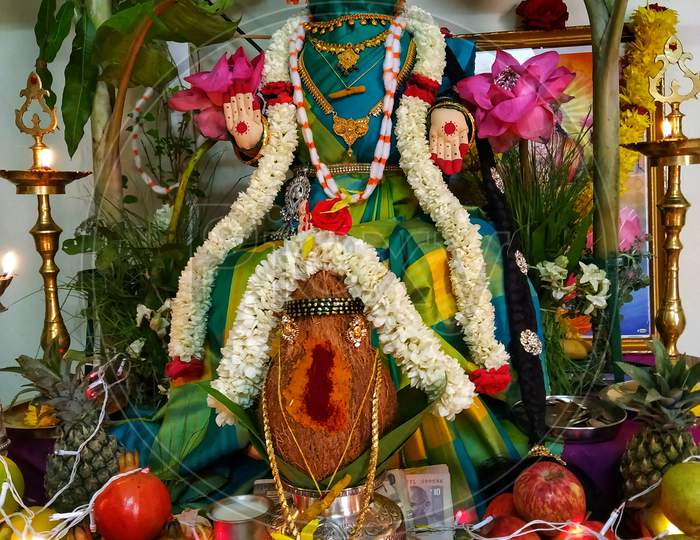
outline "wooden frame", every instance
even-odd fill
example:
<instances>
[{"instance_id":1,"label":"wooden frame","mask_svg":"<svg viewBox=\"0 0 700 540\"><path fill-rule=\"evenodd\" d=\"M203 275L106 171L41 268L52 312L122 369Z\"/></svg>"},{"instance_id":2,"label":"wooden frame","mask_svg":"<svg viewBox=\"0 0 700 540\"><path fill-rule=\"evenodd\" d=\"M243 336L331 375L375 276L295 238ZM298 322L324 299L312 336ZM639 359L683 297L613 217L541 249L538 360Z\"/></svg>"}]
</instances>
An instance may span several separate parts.
<instances>
[{"instance_id":1,"label":"wooden frame","mask_svg":"<svg viewBox=\"0 0 700 540\"><path fill-rule=\"evenodd\" d=\"M454 37L475 41L477 51L492 51L497 49L548 48L565 48L591 45L591 28L587 26L577 26L555 31L511 31L471 34L459 34ZM663 197L664 189L663 169L649 166L647 161L647 223L648 229L650 292L650 332L652 336L658 335L655 325L655 315L659 307L662 294L664 267L663 253L662 249L664 238L660 212L657 206ZM623 342L623 352L630 354L640 353L644 354L649 353L648 338L624 337ZM663 116L661 107L659 107L648 134L649 141L661 137L660 127ZM626 25L623 32L622 43L630 42L634 38L631 29Z\"/></svg>"}]
</instances>

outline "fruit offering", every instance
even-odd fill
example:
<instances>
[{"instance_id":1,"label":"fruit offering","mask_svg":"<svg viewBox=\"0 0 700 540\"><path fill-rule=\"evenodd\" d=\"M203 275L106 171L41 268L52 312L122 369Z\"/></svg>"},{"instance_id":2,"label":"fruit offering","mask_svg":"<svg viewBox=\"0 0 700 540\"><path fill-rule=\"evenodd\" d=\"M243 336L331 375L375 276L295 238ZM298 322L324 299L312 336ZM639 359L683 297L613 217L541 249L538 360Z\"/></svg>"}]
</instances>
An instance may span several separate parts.
<instances>
[{"instance_id":1,"label":"fruit offering","mask_svg":"<svg viewBox=\"0 0 700 540\"><path fill-rule=\"evenodd\" d=\"M21 498L24 494L24 488L25 488L23 475L14 461L4 456L0 456L0 486L6 481L8 470L13 485ZM8 493L2 507L3 511L8 515L14 513L18 507L18 502ZM4 460L7 466L7 470L3 461Z\"/></svg>"},{"instance_id":2,"label":"fruit offering","mask_svg":"<svg viewBox=\"0 0 700 540\"><path fill-rule=\"evenodd\" d=\"M527 468L516 480L513 493L513 502L518 516L527 521L536 520L542 520L552 522L583 521L586 513L586 499L583 486L573 473L560 464L552 462L539 462Z\"/></svg>"},{"instance_id":3,"label":"fruit offering","mask_svg":"<svg viewBox=\"0 0 700 540\"><path fill-rule=\"evenodd\" d=\"M659 505L665 515L674 525L685 533L692 536L700 536L700 462L689 462L675 465L668 470L662 479Z\"/></svg>"},{"instance_id":4,"label":"fruit offering","mask_svg":"<svg viewBox=\"0 0 700 540\"><path fill-rule=\"evenodd\" d=\"M150 473L136 472L113 481L96 499L94 507L94 515L97 531L105 540L155 540L171 517L171 501L167 489L160 479Z\"/></svg>"}]
</instances>

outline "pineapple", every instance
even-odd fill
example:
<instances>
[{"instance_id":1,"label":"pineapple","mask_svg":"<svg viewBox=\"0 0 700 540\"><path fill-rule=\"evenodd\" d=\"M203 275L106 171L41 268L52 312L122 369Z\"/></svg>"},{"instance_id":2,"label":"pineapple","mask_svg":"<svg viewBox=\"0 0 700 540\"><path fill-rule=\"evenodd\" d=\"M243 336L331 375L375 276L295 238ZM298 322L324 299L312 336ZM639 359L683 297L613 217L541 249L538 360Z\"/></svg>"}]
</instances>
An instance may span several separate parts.
<instances>
[{"instance_id":1,"label":"pineapple","mask_svg":"<svg viewBox=\"0 0 700 540\"><path fill-rule=\"evenodd\" d=\"M622 363L618 364L623 371L639 383L638 389L629 402L639 410L637 419L642 425L641 431L630 441L622 458L620 469L623 477L625 495L631 496L642 491L658 481L669 467L698 452L689 428L696 419L691 410L700 403L700 391L692 391L700 379L700 364L689 368L683 355L674 366L665 348L658 340L652 343L656 361L655 370L651 372L642 368Z\"/></svg>"},{"instance_id":2,"label":"pineapple","mask_svg":"<svg viewBox=\"0 0 700 540\"><path fill-rule=\"evenodd\" d=\"M59 354L55 346L51 346L44 355L43 360L22 356L17 359L19 366L15 371L21 374L31 382L30 386L39 393L37 402L52 407L56 416L60 419L54 450L64 450L75 451L87 439L97 426L101 402L89 401L85 392L89 383L81 372L81 365ZM75 479L52 506L59 512L71 511L81 505L88 503L93 494L112 476L118 473L118 450L115 438L101 427L96 435L82 451ZM49 457L45 481L46 495L51 498L69 482L76 455L61 456L54 453Z\"/></svg>"}]
</instances>

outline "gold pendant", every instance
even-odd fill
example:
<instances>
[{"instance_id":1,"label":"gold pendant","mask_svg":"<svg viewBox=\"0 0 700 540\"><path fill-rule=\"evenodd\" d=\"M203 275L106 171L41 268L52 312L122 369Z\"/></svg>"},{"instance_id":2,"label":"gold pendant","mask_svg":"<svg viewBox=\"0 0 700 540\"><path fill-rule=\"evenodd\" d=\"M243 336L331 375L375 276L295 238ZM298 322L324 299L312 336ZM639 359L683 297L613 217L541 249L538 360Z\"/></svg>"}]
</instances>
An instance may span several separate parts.
<instances>
[{"instance_id":1,"label":"gold pendant","mask_svg":"<svg viewBox=\"0 0 700 540\"><path fill-rule=\"evenodd\" d=\"M360 57L358 53L352 49L348 48L336 54L338 61L338 66L345 76L352 70L357 69L357 63Z\"/></svg>"},{"instance_id":2,"label":"gold pendant","mask_svg":"<svg viewBox=\"0 0 700 540\"><path fill-rule=\"evenodd\" d=\"M354 144L356 140L367 134L369 125L369 117L365 117L360 119L355 119L343 118L335 114L333 122L333 131L344 140L349 149Z\"/></svg>"}]
</instances>

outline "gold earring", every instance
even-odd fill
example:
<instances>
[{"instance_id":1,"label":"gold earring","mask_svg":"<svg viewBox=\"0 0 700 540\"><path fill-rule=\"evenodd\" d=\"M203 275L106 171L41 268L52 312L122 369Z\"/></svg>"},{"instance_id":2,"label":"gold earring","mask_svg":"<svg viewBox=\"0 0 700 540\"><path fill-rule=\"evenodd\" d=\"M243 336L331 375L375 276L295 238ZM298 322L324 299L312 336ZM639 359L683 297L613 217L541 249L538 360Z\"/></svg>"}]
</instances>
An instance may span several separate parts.
<instances>
[{"instance_id":1,"label":"gold earring","mask_svg":"<svg viewBox=\"0 0 700 540\"><path fill-rule=\"evenodd\" d=\"M363 318L356 314L352 319L345 334L346 339L356 348L360 347L363 339L367 336L367 329L364 323Z\"/></svg>"},{"instance_id":2,"label":"gold earring","mask_svg":"<svg viewBox=\"0 0 700 540\"><path fill-rule=\"evenodd\" d=\"M293 343L298 335L299 331L297 326L294 320L286 313L282 315L280 327L281 333L281 337L289 343Z\"/></svg>"}]
</instances>

